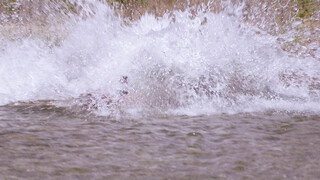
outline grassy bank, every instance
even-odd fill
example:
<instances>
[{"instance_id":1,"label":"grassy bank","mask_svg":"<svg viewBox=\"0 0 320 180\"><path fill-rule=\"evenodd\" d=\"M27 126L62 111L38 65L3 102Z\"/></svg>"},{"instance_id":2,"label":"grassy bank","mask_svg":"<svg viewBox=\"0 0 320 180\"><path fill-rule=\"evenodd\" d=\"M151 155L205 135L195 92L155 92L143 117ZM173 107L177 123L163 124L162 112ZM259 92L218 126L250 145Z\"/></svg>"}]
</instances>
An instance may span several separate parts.
<instances>
[{"instance_id":1,"label":"grassy bank","mask_svg":"<svg viewBox=\"0 0 320 180\"><path fill-rule=\"evenodd\" d=\"M253 22L257 22L263 20L264 22L275 21L278 25L283 25L291 21L302 20L307 20L313 17L316 18L320 18L320 0L289 0L285 1L281 0L262 0L258 1L254 0L238 0L240 1L230 0L235 4L245 3L243 10L246 20ZM56 16L57 14L62 15L71 13L75 14L81 12L82 8L78 4L68 0L50 0L46 1L40 0L2 0L0 3L0 11L1 15L0 20L1 24L8 22L25 22L33 20L38 20L43 21L50 17L50 14ZM146 13L150 13L159 17L166 13L171 12L174 10L184 10L189 7L194 7L197 9L204 4L208 6L207 9L214 12L219 12L224 9L224 4L225 0L191 0L187 1L183 0L106 0L99 0L102 2L114 7L117 13L123 17L132 20L136 20Z\"/></svg>"},{"instance_id":2,"label":"grassy bank","mask_svg":"<svg viewBox=\"0 0 320 180\"><path fill-rule=\"evenodd\" d=\"M254 0L241 0L239 1L231 0L232 3L236 5L244 4L243 10L243 21L247 23L254 24L262 30L272 34L280 36L279 40L282 44L283 49L295 53L303 52L312 55L312 50L305 50L308 45L316 43L320 44L320 0L262 0L258 1ZM14 34L22 37L30 34L39 34L49 40L52 35L56 35L62 29L52 30L51 26L58 27L63 25L71 15L81 15L84 19L88 14L82 13L83 9L80 5L69 0L50 0L46 1L40 0L2 0L0 3L0 22L3 28L1 33ZM217 13L225 9L224 0L217 0L213 1L205 0L129 0L99 0L102 2L110 5L115 9L115 13L129 21L134 21L139 19L143 14L148 13L153 14L158 17L162 16L166 13L170 13L176 10L184 10L190 7L193 7L191 11L195 17L201 5L206 4L205 11L211 11ZM296 31L289 42L286 36L292 30ZM18 33L13 32L17 29L19 29ZM86 5L91 6L87 1Z\"/></svg>"}]
</instances>

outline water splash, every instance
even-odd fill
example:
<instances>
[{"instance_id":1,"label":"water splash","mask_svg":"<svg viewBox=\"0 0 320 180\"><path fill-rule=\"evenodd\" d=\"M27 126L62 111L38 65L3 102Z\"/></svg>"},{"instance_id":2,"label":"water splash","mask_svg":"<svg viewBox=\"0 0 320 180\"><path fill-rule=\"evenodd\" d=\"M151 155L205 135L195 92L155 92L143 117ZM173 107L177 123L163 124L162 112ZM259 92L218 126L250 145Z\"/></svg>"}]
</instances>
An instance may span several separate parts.
<instances>
[{"instance_id":1,"label":"water splash","mask_svg":"<svg viewBox=\"0 0 320 180\"><path fill-rule=\"evenodd\" d=\"M241 20L241 11L236 7L228 6L229 8L217 14L209 12L200 12L194 17L190 11L174 11L172 17L168 14L161 18L157 18L149 14L142 15L141 19L128 25L120 18L114 15L113 9L99 3L94 3L95 10L84 11L86 18L82 20L77 19L69 29L69 33L59 46L50 46L44 41L33 38L25 38L15 41L11 41L1 38L0 59L0 105L21 101L52 100L59 100L68 106L77 105L99 114L106 114L122 112L169 112L195 115L205 113L222 113L245 112L273 110L296 111L307 111L320 112L320 61L313 57L301 58L290 55L282 51L276 37L263 32L256 34L256 27L248 25ZM124 88L119 80L123 75L128 76L128 95L122 96L118 93Z\"/></svg>"}]
</instances>

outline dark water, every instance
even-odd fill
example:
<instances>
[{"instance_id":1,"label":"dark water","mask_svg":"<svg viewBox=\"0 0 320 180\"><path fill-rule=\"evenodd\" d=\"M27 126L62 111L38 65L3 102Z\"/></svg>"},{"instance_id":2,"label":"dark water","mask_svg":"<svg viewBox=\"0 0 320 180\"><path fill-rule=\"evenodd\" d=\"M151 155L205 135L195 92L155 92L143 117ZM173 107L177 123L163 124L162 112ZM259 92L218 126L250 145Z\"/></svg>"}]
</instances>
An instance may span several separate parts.
<instances>
[{"instance_id":1,"label":"dark water","mask_svg":"<svg viewBox=\"0 0 320 180\"><path fill-rule=\"evenodd\" d=\"M0 106L0 179L320 179L320 116L315 114L299 114L270 112L238 114L230 115L224 114L205 116L186 116L152 115L139 118L124 117L120 118L104 117L99 117L86 112L75 111L70 108L57 107L45 102Z\"/></svg>"}]
</instances>

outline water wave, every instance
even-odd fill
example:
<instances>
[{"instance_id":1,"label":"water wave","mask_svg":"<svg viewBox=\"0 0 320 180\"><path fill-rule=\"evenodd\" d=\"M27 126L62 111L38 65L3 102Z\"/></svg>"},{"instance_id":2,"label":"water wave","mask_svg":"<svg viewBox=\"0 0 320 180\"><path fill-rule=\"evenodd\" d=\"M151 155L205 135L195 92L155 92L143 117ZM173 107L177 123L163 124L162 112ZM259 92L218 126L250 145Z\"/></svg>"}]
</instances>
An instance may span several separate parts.
<instances>
[{"instance_id":1,"label":"water wave","mask_svg":"<svg viewBox=\"0 0 320 180\"><path fill-rule=\"evenodd\" d=\"M59 46L50 46L42 40L31 38L25 38L14 41L1 38L0 59L0 105L22 101L53 100L60 100L71 106L76 104L94 112L105 114L121 111L130 112L136 111L171 112L183 114L222 113L262 111L270 110L303 111L320 112L320 61L313 57L303 57L293 56L281 50L276 37L263 32L255 27L247 24L241 20L241 12L236 8L232 8L219 13L203 12L194 17L190 11L174 11L173 16L168 14L161 18L157 18L150 14L143 15L141 19L128 25L122 19L114 15L112 8L96 3L96 11L92 17L76 22L70 29L69 35L63 40ZM125 85L119 81L124 76L128 76L128 83ZM128 94L122 95L118 93L125 88Z\"/></svg>"}]
</instances>

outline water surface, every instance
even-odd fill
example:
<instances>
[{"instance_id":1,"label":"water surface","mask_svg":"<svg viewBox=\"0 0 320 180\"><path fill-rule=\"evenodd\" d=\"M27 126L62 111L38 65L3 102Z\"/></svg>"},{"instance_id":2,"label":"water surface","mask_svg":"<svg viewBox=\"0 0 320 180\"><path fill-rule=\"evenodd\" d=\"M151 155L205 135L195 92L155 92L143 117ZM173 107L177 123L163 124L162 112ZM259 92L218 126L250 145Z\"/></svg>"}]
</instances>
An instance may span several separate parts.
<instances>
[{"instance_id":1,"label":"water surface","mask_svg":"<svg viewBox=\"0 0 320 180\"><path fill-rule=\"evenodd\" d=\"M320 179L320 152L320 116L315 114L295 114L274 112L209 115L197 116L183 116L155 115L138 118L128 117L117 118L97 116L89 113L74 111L69 108L56 107L47 102L38 102L4 106L0 108L0 149L1 158L0 169L2 178L7 179L165 179L307 179Z\"/></svg>"}]
</instances>

